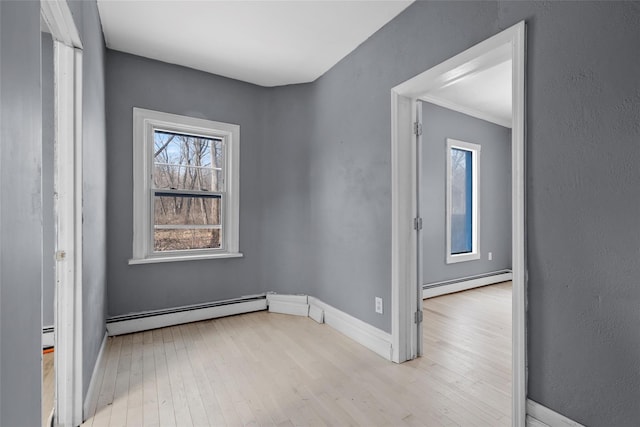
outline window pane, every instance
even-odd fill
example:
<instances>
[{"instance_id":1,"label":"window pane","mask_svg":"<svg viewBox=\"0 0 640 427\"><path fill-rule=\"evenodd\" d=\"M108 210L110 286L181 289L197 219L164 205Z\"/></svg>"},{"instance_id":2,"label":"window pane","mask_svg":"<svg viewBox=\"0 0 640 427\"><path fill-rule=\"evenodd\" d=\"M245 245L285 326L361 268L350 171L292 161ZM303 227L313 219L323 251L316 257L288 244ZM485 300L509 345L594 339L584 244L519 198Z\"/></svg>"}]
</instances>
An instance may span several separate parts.
<instances>
[{"instance_id":1,"label":"window pane","mask_svg":"<svg viewBox=\"0 0 640 427\"><path fill-rule=\"evenodd\" d=\"M210 191L224 191L224 145L222 139L200 137L155 130L154 135L154 159L153 180L155 188L180 189Z\"/></svg>"},{"instance_id":2,"label":"window pane","mask_svg":"<svg viewBox=\"0 0 640 427\"><path fill-rule=\"evenodd\" d=\"M154 199L154 251L166 251L196 249L212 249L221 248L221 216L222 208L220 195L197 195L156 192Z\"/></svg>"},{"instance_id":3,"label":"window pane","mask_svg":"<svg viewBox=\"0 0 640 427\"><path fill-rule=\"evenodd\" d=\"M156 192L155 197L155 225L221 225L221 196L217 195L203 195L199 196L187 194L179 194Z\"/></svg>"},{"instance_id":4,"label":"window pane","mask_svg":"<svg viewBox=\"0 0 640 427\"><path fill-rule=\"evenodd\" d=\"M187 250L194 249L217 249L221 248L221 229L156 229L154 232L154 251L158 252L165 251Z\"/></svg>"},{"instance_id":5,"label":"window pane","mask_svg":"<svg viewBox=\"0 0 640 427\"><path fill-rule=\"evenodd\" d=\"M472 184L472 152L452 147L451 152L451 251L452 254L459 254L472 252Z\"/></svg>"}]
</instances>

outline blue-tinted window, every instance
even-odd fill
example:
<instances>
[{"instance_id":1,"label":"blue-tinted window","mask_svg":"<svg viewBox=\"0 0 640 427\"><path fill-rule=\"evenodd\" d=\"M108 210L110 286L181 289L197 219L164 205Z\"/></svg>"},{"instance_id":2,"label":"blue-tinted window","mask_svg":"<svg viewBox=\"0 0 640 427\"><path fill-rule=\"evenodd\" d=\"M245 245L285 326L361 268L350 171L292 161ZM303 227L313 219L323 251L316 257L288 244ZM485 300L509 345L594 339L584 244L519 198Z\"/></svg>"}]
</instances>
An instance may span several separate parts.
<instances>
[{"instance_id":1,"label":"blue-tinted window","mask_svg":"<svg viewBox=\"0 0 640 427\"><path fill-rule=\"evenodd\" d=\"M473 252L473 232L472 228L473 224L473 170L472 151L452 147L450 152L451 160L451 219L450 217L451 225L450 229L451 235L451 254L453 255Z\"/></svg>"}]
</instances>

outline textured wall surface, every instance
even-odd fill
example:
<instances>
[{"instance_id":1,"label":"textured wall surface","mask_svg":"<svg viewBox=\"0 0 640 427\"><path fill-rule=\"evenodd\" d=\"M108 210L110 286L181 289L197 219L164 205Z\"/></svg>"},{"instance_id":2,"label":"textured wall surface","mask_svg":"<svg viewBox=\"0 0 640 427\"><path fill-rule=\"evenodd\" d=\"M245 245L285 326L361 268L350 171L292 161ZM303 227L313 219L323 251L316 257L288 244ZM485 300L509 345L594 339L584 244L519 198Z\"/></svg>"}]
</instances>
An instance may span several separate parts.
<instances>
[{"instance_id":1,"label":"textured wall surface","mask_svg":"<svg viewBox=\"0 0 640 427\"><path fill-rule=\"evenodd\" d=\"M441 281L457 279L511 268L511 133L510 129L422 101L423 114L421 204L421 215L423 219L423 283L428 284ZM446 192L446 138L450 138L481 145L479 173L479 243L480 259L450 264L446 264L446 224L445 220ZM488 261L488 252L492 253L492 260Z\"/></svg>"},{"instance_id":2,"label":"textured wall surface","mask_svg":"<svg viewBox=\"0 0 640 427\"><path fill-rule=\"evenodd\" d=\"M308 293L381 329L390 331L391 273L390 114L389 89L523 19L528 23L527 116L528 347L529 397L588 426L635 426L639 417L640 368L639 307L640 188L639 183L640 90L639 79L640 4L634 2L416 2L313 84L291 87L264 89L114 52L108 53L108 136L109 314L114 314L222 299L262 290ZM241 246L245 259L188 262L163 265L127 266L131 251L131 108L135 106L238 123L242 126ZM385 300L385 315L376 315L373 302L376 295Z\"/></svg>"},{"instance_id":3,"label":"textured wall surface","mask_svg":"<svg viewBox=\"0 0 640 427\"><path fill-rule=\"evenodd\" d=\"M42 280L42 325L46 327L54 325L55 262L55 230L53 205L54 199L54 93L54 84L53 41L51 35L47 33L42 33L41 51L42 63L42 167L42 195L43 229Z\"/></svg>"},{"instance_id":4,"label":"textured wall surface","mask_svg":"<svg viewBox=\"0 0 640 427\"><path fill-rule=\"evenodd\" d=\"M497 19L498 7L497 3L481 2L459 3L417 2L371 37L314 83L313 105L315 118L312 123L309 141L311 145L309 172L311 176L310 197L312 219L309 224L311 228L310 274L307 278L309 294L314 295L334 306L385 331L391 331L391 197L390 92L391 88L499 31ZM376 314L374 310L375 296L383 297L384 315Z\"/></svg>"},{"instance_id":5,"label":"textured wall surface","mask_svg":"<svg viewBox=\"0 0 640 427\"><path fill-rule=\"evenodd\" d=\"M500 8L501 22L528 19L528 60L527 215L529 284L528 289L528 343L529 393L531 398L590 427L637 426L640 419L640 307L640 168L640 61L640 2L614 3L527 3L507 3Z\"/></svg>"},{"instance_id":6,"label":"textured wall surface","mask_svg":"<svg viewBox=\"0 0 640 427\"><path fill-rule=\"evenodd\" d=\"M259 177L259 169L269 169L277 173L277 165L263 164L260 158L261 144L275 146L278 135L264 133L262 109L264 88L198 71L114 51L107 51L108 191L108 291L108 312L110 316L136 312L227 299L260 292L262 279L259 274L261 230L269 224L262 224L261 200L272 183ZM127 265L132 255L132 164L133 107L137 107L240 125L240 251L244 254L243 258L218 259L138 265Z\"/></svg>"},{"instance_id":7,"label":"textured wall surface","mask_svg":"<svg viewBox=\"0 0 640 427\"><path fill-rule=\"evenodd\" d=\"M1 1L0 6L0 388L0 426L29 427L41 425L41 348L42 314L41 269L42 239L41 171L42 148L41 143L40 34L40 2L11 2Z\"/></svg>"},{"instance_id":8,"label":"textured wall surface","mask_svg":"<svg viewBox=\"0 0 640 427\"><path fill-rule=\"evenodd\" d=\"M589 426L635 426L639 418L640 342L637 327L640 323L640 265L638 258L640 243L640 172L636 166L640 158L640 89L638 52L640 47L640 4L636 2L417 2L370 38L315 83L310 159L311 247L307 292L382 329L390 330L389 310L382 316L374 314L374 295L390 301L390 116L389 89L523 19L528 23L527 84L527 214L529 286L528 291L528 357L530 398Z\"/></svg>"},{"instance_id":9,"label":"textured wall surface","mask_svg":"<svg viewBox=\"0 0 640 427\"><path fill-rule=\"evenodd\" d=\"M83 47L83 187L83 293L83 394L87 392L97 357L106 329L105 323L106 311L106 255L107 236L106 229L106 150L105 85L105 47L96 2L92 1L70 1L72 13L82 39Z\"/></svg>"}]
</instances>

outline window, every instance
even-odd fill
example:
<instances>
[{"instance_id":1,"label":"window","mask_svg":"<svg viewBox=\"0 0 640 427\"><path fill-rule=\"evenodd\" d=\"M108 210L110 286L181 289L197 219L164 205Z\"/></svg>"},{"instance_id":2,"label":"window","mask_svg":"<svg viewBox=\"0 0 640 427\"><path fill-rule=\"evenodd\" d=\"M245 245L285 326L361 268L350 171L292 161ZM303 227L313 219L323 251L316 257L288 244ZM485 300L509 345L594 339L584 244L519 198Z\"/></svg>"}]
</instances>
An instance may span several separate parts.
<instances>
[{"instance_id":1,"label":"window","mask_svg":"<svg viewBox=\"0 0 640 427\"><path fill-rule=\"evenodd\" d=\"M240 257L238 239L239 181L239 126L142 109L134 107L133 116L134 123L133 150L134 174L134 201L133 257L129 264L213 258Z\"/></svg>"},{"instance_id":2,"label":"window","mask_svg":"<svg viewBox=\"0 0 640 427\"><path fill-rule=\"evenodd\" d=\"M447 153L446 157L447 167L446 184L447 188L446 219L447 250L446 259L447 263L452 263L480 259L479 246L478 214L479 198L479 167L480 145L473 144L452 139L447 139Z\"/></svg>"}]
</instances>

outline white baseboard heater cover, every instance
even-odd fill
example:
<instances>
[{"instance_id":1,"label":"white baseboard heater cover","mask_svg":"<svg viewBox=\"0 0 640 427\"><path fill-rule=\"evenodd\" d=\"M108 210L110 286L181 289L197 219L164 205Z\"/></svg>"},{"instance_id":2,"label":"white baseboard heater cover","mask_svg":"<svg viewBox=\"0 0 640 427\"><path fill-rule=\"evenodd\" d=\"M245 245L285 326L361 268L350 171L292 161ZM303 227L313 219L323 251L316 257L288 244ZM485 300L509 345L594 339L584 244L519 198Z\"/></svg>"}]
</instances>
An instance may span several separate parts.
<instances>
[{"instance_id":1,"label":"white baseboard heater cover","mask_svg":"<svg viewBox=\"0 0 640 427\"><path fill-rule=\"evenodd\" d=\"M511 280L513 276L511 270L502 270L485 274L445 281L427 284L423 285L423 299L471 289Z\"/></svg>"},{"instance_id":2,"label":"white baseboard heater cover","mask_svg":"<svg viewBox=\"0 0 640 427\"><path fill-rule=\"evenodd\" d=\"M210 303L178 307L170 309L143 312L109 318L107 322L107 329L109 336L113 336L171 326L198 321L258 311L267 310L267 301L264 295L259 295Z\"/></svg>"},{"instance_id":3,"label":"white baseboard heater cover","mask_svg":"<svg viewBox=\"0 0 640 427\"><path fill-rule=\"evenodd\" d=\"M305 295L292 295L272 293L268 293L266 295L269 312L307 317L309 313L308 297Z\"/></svg>"}]
</instances>

